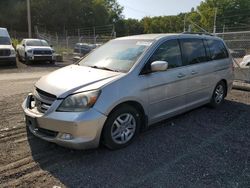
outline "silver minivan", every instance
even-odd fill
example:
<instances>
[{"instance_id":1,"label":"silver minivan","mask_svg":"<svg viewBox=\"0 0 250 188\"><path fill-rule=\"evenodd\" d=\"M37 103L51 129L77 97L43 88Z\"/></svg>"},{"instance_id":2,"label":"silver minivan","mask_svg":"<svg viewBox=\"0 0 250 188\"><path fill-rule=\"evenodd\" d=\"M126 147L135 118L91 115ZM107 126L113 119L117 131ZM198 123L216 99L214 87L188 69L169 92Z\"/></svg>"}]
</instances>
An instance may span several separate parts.
<instances>
[{"instance_id":1,"label":"silver minivan","mask_svg":"<svg viewBox=\"0 0 250 188\"><path fill-rule=\"evenodd\" d=\"M98 48L77 63L57 70L41 78L35 85L33 93L29 94L22 105L25 114L27 126L32 133L42 139L67 147L78 149L96 148L101 142L112 150L124 147L131 143L142 130L157 122L206 104L216 107L221 104L232 87L233 77L233 62L226 46L222 40L216 37L202 34L148 34L114 39Z\"/></svg>"}]
</instances>

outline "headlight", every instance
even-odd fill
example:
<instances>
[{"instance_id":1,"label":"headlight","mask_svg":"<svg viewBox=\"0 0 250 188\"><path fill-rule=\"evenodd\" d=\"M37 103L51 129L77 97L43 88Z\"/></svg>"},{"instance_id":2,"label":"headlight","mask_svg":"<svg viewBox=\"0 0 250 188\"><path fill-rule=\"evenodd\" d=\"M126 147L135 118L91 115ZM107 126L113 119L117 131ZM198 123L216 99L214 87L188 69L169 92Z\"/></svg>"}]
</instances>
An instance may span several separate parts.
<instances>
[{"instance_id":1,"label":"headlight","mask_svg":"<svg viewBox=\"0 0 250 188\"><path fill-rule=\"evenodd\" d=\"M27 50L28 53L33 53L33 50Z\"/></svg>"},{"instance_id":2,"label":"headlight","mask_svg":"<svg viewBox=\"0 0 250 188\"><path fill-rule=\"evenodd\" d=\"M100 91L90 91L88 92L79 93L71 95L70 95L66 98L63 101L58 108L57 111L64 112L80 112L85 111L92 107L95 103L100 94Z\"/></svg>"},{"instance_id":3,"label":"headlight","mask_svg":"<svg viewBox=\"0 0 250 188\"><path fill-rule=\"evenodd\" d=\"M16 55L16 51L13 49L11 49L11 55Z\"/></svg>"}]
</instances>

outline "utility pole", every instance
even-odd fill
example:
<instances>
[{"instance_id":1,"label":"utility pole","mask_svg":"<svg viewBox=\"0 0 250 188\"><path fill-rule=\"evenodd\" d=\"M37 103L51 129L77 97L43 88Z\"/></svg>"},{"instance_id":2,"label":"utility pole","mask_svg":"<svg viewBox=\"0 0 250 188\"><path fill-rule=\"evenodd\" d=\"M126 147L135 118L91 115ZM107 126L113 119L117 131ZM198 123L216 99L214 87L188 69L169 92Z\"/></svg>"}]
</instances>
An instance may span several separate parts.
<instances>
[{"instance_id":1,"label":"utility pole","mask_svg":"<svg viewBox=\"0 0 250 188\"><path fill-rule=\"evenodd\" d=\"M31 15L30 4L30 0L27 0L27 14L28 28L28 35L30 39L32 37L31 24Z\"/></svg>"},{"instance_id":2,"label":"utility pole","mask_svg":"<svg viewBox=\"0 0 250 188\"><path fill-rule=\"evenodd\" d=\"M186 15L188 14L185 14L184 21L184 25L183 32L186 32Z\"/></svg>"},{"instance_id":3,"label":"utility pole","mask_svg":"<svg viewBox=\"0 0 250 188\"><path fill-rule=\"evenodd\" d=\"M216 26L217 12L217 8L215 8L214 22L213 34L217 33L216 32Z\"/></svg>"}]
</instances>

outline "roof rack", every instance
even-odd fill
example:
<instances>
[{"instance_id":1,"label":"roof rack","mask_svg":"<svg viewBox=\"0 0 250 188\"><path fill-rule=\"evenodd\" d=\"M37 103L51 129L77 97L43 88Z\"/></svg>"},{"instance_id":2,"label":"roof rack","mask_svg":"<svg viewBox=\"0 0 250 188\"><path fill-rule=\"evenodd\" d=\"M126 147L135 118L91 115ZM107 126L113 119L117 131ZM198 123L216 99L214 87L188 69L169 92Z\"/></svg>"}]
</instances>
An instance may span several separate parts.
<instances>
[{"instance_id":1,"label":"roof rack","mask_svg":"<svg viewBox=\"0 0 250 188\"><path fill-rule=\"evenodd\" d=\"M208 32L184 32L181 34L192 34L203 35L214 36L214 35Z\"/></svg>"}]
</instances>

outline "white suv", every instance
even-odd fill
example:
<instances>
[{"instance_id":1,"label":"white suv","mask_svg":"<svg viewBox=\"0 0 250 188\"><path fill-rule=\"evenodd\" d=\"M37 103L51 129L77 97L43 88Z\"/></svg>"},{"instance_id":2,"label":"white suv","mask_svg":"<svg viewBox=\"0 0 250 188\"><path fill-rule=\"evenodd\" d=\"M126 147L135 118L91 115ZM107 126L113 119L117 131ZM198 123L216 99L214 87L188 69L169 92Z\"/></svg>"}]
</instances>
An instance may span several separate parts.
<instances>
[{"instance_id":1,"label":"white suv","mask_svg":"<svg viewBox=\"0 0 250 188\"><path fill-rule=\"evenodd\" d=\"M11 40L8 32L6 28L0 28L0 62L3 63L9 63L16 64L16 54L15 50L12 45L11 42Z\"/></svg>"},{"instance_id":2,"label":"white suv","mask_svg":"<svg viewBox=\"0 0 250 188\"><path fill-rule=\"evenodd\" d=\"M55 58L54 54L55 52L53 48L44 40L38 39L23 39L20 45L17 45L17 50L18 60L21 61L25 61L26 63L38 61L48 61L51 63L55 63Z\"/></svg>"}]
</instances>

